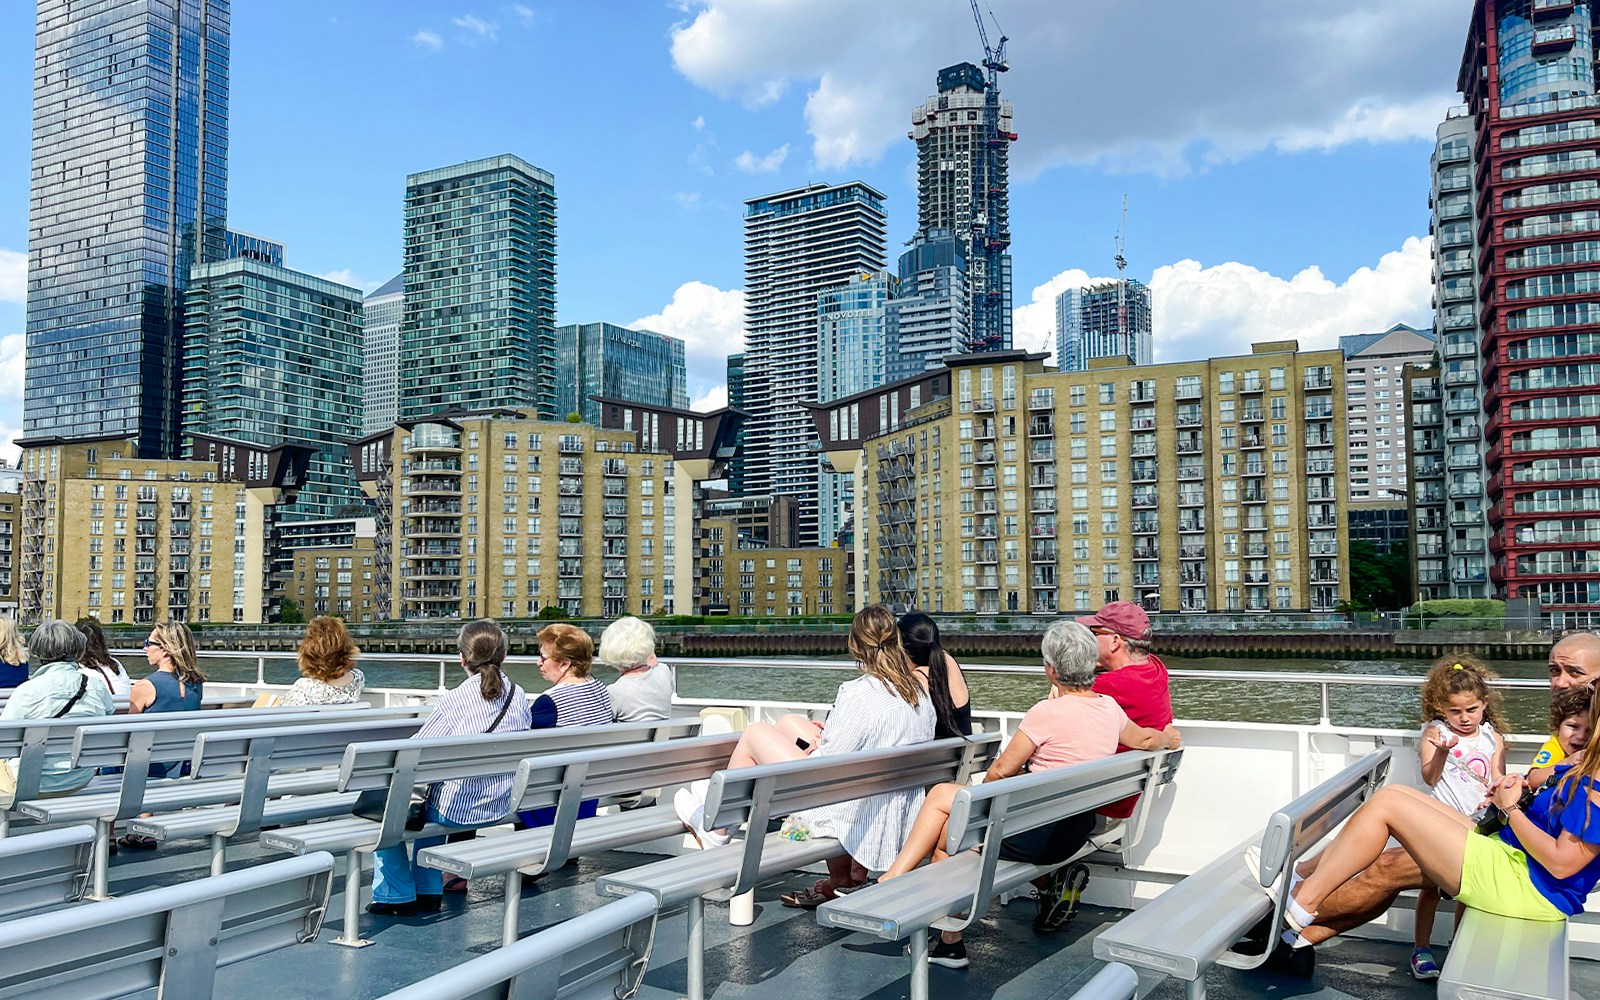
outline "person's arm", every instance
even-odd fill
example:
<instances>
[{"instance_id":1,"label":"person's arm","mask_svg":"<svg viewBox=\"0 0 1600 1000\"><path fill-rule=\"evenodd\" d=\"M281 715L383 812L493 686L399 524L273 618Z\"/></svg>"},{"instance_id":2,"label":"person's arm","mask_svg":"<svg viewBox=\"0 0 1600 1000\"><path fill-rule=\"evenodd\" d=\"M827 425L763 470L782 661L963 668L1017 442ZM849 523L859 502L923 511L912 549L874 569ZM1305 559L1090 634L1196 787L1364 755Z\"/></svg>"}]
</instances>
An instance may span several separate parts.
<instances>
[{"instance_id":1,"label":"person's arm","mask_svg":"<svg viewBox=\"0 0 1600 1000\"><path fill-rule=\"evenodd\" d=\"M958 662L946 653L948 686L953 706L959 707L970 703L970 694L967 683Z\"/></svg>"},{"instance_id":2,"label":"person's arm","mask_svg":"<svg viewBox=\"0 0 1600 1000\"><path fill-rule=\"evenodd\" d=\"M1506 756L1506 745L1504 739L1496 732L1496 749L1490 760L1490 781L1498 781L1506 776L1505 760Z\"/></svg>"},{"instance_id":3,"label":"person's arm","mask_svg":"<svg viewBox=\"0 0 1600 1000\"><path fill-rule=\"evenodd\" d=\"M1458 742L1457 737L1436 724L1429 724L1424 731L1419 749L1422 779L1430 786L1436 785L1442 778L1449 750Z\"/></svg>"},{"instance_id":4,"label":"person's arm","mask_svg":"<svg viewBox=\"0 0 1600 1000\"><path fill-rule=\"evenodd\" d=\"M147 679L141 679L132 685L129 696L129 714L136 714L142 713L154 702L156 695L154 685Z\"/></svg>"},{"instance_id":5,"label":"person's arm","mask_svg":"<svg viewBox=\"0 0 1600 1000\"><path fill-rule=\"evenodd\" d=\"M1013 776L1022 772L1036 750L1036 745L1032 739L1019 730L985 774L984 781L994 781Z\"/></svg>"},{"instance_id":6,"label":"person's arm","mask_svg":"<svg viewBox=\"0 0 1600 1000\"><path fill-rule=\"evenodd\" d=\"M1181 732L1171 725L1160 731L1143 727L1130 721L1125 724L1119 735L1119 744L1137 750L1167 750L1176 749L1181 746Z\"/></svg>"},{"instance_id":7,"label":"person's arm","mask_svg":"<svg viewBox=\"0 0 1600 1000\"><path fill-rule=\"evenodd\" d=\"M1552 735L1541 747L1533 759L1531 768L1527 775L1527 781L1530 787L1540 787L1553 773L1556 765L1564 759L1564 753L1557 737Z\"/></svg>"},{"instance_id":8,"label":"person's arm","mask_svg":"<svg viewBox=\"0 0 1600 1000\"><path fill-rule=\"evenodd\" d=\"M557 708L552 699L546 694L541 694L534 702L531 707L531 718L530 729L552 728L556 726L558 717Z\"/></svg>"},{"instance_id":9,"label":"person's arm","mask_svg":"<svg viewBox=\"0 0 1600 1000\"><path fill-rule=\"evenodd\" d=\"M1564 825L1556 837L1548 834L1528 817L1518 803L1524 786L1524 779L1513 774L1497 783L1492 797L1497 805L1506 815L1507 823L1529 857L1537 861L1555 878L1564 879L1576 874L1589 864L1600 852L1600 843L1591 843L1581 839ZM1569 803L1568 810L1575 805L1581 810L1600 808L1600 790L1589 788L1586 802Z\"/></svg>"}]
</instances>

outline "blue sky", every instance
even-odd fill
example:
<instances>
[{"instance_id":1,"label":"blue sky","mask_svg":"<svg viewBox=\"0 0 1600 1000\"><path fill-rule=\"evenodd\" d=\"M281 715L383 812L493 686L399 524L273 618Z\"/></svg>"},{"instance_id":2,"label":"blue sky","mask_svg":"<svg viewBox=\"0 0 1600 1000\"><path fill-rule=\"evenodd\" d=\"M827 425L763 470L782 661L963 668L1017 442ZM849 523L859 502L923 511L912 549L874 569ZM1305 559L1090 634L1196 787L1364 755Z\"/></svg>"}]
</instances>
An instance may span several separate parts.
<instances>
[{"instance_id":1,"label":"blue sky","mask_svg":"<svg viewBox=\"0 0 1600 1000\"><path fill-rule=\"evenodd\" d=\"M558 311L560 322L640 321L689 341L692 397L715 400L719 359L740 337L743 200L811 181L865 180L887 193L892 255L915 229L910 109L932 94L938 68L982 53L964 0L682 0L551 0L514 4L460 0L237 0L233 10L229 223L286 242L290 266L372 288L398 271L405 173L509 150L555 173L558 198ZM1450 104L1470 0L1212 0L1154 0L1133 17L1124 5L1080 0L987 0L1012 41L1003 90L1016 106L1012 214L1018 345L1038 349L1050 338L1052 294L1084 278L1109 275L1121 196L1127 193L1130 273L1155 287L1158 358L1198 357L1280 335L1327 347L1338 335L1427 320L1428 159L1433 128ZM0 6L0 307L0 433L19 427L33 23L33 4L12 0Z\"/></svg>"}]
</instances>

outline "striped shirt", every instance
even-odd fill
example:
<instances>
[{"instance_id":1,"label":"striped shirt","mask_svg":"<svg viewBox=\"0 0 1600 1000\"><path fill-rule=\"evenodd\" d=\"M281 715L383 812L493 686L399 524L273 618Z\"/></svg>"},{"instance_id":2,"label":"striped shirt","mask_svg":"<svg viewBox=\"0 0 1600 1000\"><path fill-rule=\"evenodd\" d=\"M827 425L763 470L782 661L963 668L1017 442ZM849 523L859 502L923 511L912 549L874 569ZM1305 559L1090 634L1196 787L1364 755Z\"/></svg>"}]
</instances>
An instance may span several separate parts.
<instances>
[{"instance_id":1,"label":"striped shirt","mask_svg":"<svg viewBox=\"0 0 1600 1000\"><path fill-rule=\"evenodd\" d=\"M469 676L456 688L443 695L414 738L427 738L484 734L506 705L506 711L493 731L499 733L526 731L530 728L530 712L524 691L513 683L500 699L488 701L482 697L479 676ZM504 817L510 808L509 796L513 781L512 775L505 774L436 782L432 787L430 800L437 812L451 822L462 825L491 823Z\"/></svg>"},{"instance_id":2,"label":"striped shirt","mask_svg":"<svg viewBox=\"0 0 1600 1000\"><path fill-rule=\"evenodd\" d=\"M609 691L599 680L590 678L582 682L555 685L535 700L532 709L532 728L543 728L609 724L616 720Z\"/></svg>"}]
</instances>

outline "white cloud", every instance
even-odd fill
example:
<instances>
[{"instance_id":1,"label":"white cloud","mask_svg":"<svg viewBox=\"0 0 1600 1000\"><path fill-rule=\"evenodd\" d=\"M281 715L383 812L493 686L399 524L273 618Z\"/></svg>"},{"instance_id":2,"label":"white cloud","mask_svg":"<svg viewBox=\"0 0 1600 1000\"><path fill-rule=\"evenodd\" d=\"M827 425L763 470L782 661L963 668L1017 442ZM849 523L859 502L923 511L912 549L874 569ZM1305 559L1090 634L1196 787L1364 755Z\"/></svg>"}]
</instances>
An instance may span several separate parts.
<instances>
[{"instance_id":1,"label":"white cloud","mask_svg":"<svg viewBox=\"0 0 1600 1000\"><path fill-rule=\"evenodd\" d=\"M735 160L735 167L747 173L767 173L776 171L783 163L789 154L789 144L787 143L760 157L749 150L742 152Z\"/></svg>"},{"instance_id":2,"label":"white cloud","mask_svg":"<svg viewBox=\"0 0 1600 1000\"><path fill-rule=\"evenodd\" d=\"M315 275L325 280L361 290L364 293L369 293L382 285L383 281L373 281L362 278L350 269L346 268Z\"/></svg>"},{"instance_id":3,"label":"white cloud","mask_svg":"<svg viewBox=\"0 0 1600 1000\"><path fill-rule=\"evenodd\" d=\"M443 40L438 34L426 29L420 29L411 36L411 40L416 48L425 48L437 51L443 47Z\"/></svg>"},{"instance_id":4,"label":"white cloud","mask_svg":"<svg viewBox=\"0 0 1600 1000\"><path fill-rule=\"evenodd\" d=\"M26 281L28 258L26 253L0 248L0 301L22 305L26 303Z\"/></svg>"},{"instance_id":5,"label":"white cloud","mask_svg":"<svg viewBox=\"0 0 1600 1000\"><path fill-rule=\"evenodd\" d=\"M0 337L0 403L20 404L23 395L25 356L25 336L19 332ZM0 412L0 424L7 419L4 414Z\"/></svg>"},{"instance_id":6,"label":"white cloud","mask_svg":"<svg viewBox=\"0 0 1600 1000\"><path fill-rule=\"evenodd\" d=\"M451 23L463 31L462 40L469 43L475 43L479 41L496 41L499 27L497 22L487 21L473 14L466 14L461 16L451 18Z\"/></svg>"},{"instance_id":7,"label":"white cloud","mask_svg":"<svg viewBox=\"0 0 1600 1000\"><path fill-rule=\"evenodd\" d=\"M703 115L697 115L691 123L692 128L697 131L703 131L705 127L705 119Z\"/></svg>"},{"instance_id":8,"label":"white cloud","mask_svg":"<svg viewBox=\"0 0 1600 1000\"><path fill-rule=\"evenodd\" d=\"M699 209L702 205L702 192L683 192L679 191L673 195L673 200L682 209L691 211Z\"/></svg>"},{"instance_id":9,"label":"white cloud","mask_svg":"<svg viewBox=\"0 0 1600 1000\"><path fill-rule=\"evenodd\" d=\"M1206 162L1237 159L1268 149L1294 151L1431 137L1449 104L1471 0L1314 0L1269 4L1246 0L1164 5L1160 16L1140 17L1134 27L1119 5L1063 5L1057 0L1011 0L1003 11L1011 70L1000 79L1006 98L1015 104L1020 141L1013 149L1013 166L1023 178L1062 164L1176 175ZM938 68L983 57L965 4L888 0L866 6L842 0L775 5L768 0L696 0L689 15L669 33L673 64L691 83L754 108L772 104L791 87L806 88L804 115L816 165L826 170L875 161L905 135L912 109L932 95Z\"/></svg>"},{"instance_id":10,"label":"white cloud","mask_svg":"<svg viewBox=\"0 0 1600 1000\"><path fill-rule=\"evenodd\" d=\"M522 4L513 4L508 9L520 22L524 26L532 26L535 20L535 12L529 6Z\"/></svg>"},{"instance_id":11,"label":"white cloud","mask_svg":"<svg viewBox=\"0 0 1600 1000\"><path fill-rule=\"evenodd\" d=\"M626 325L632 328L647 330L679 338L685 342L686 360L691 394L698 394L702 387L726 381L726 356L743 350L744 336L745 297L742 289L722 290L698 280L682 284L674 293L672 300L658 313L640 318Z\"/></svg>"},{"instance_id":12,"label":"white cloud","mask_svg":"<svg viewBox=\"0 0 1600 1000\"><path fill-rule=\"evenodd\" d=\"M728 405L728 393L726 383L721 383L709 387L702 393L691 400L690 409L699 412L710 412L724 408Z\"/></svg>"},{"instance_id":13,"label":"white cloud","mask_svg":"<svg viewBox=\"0 0 1600 1000\"><path fill-rule=\"evenodd\" d=\"M1336 348L1339 336L1381 331L1400 321L1424 329L1431 324L1431 262L1428 239L1412 236L1397 250L1384 254L1375 266L1360 268L1342 282L1332 281L1313 265L1286 279L1243 263L1227 262L1207 267L1192 259L1158 267L1149 281L1153 302L1153 334L1155 361L1168 362L1248 353L1252 343L1293 338L1304 350ZM1054 351L1054 299L1063 291L1109 279L1074 269L1059 274L1033 290L1029 304L1013 310L1014 344L1021 349Z\"/></svg>"}]
</instances>

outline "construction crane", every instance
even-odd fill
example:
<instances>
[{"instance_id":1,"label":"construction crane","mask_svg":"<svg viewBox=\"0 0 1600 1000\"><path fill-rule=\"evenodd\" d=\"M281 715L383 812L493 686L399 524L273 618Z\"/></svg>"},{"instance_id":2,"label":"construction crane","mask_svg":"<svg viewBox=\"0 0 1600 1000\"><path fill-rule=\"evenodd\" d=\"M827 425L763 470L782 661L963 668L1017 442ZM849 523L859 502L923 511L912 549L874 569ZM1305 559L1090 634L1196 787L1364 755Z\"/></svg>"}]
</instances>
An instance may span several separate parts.
<instances>
[{"instance_id":1,"label":"construction crane","mask_svg":"<svg viewBox=\"0 0 1600 1000\"><path fill-rule=\"evenodd\" d=\"M1125 234L1127 211L1127 195L1123 194L1121 216L1118 233L1115 240L1116 253L1114 259L1118 274L1118 336L1124 338L1131 349L1133 345L1127 326L1126 305L1126 294L1127 288L1125 274L1128 262L1124 254Z\"/></svg>"},{"instance_id":2,"label":"construction crane","mask_svg":"<svg viewBox=\"0 0 1600 1000\"><path fill-rule=\"evenodd\" d=\"M972 184L971 229L968 257L969 276L974 283L972 329L967 351L997 350L1006 346L1005 258L1011 241L1004 208L1006 193L1004 161L1008 144L1018 138L1014 132L1002 131L998 76L1009 69L1006 53L1007 37L1000 31L998 46L991 46L979 0L968 0L984 52L982 67L986 71L982 139L975 156ZM987 14L999 32L998 23L990 9Z\"/></svg>"}]
</instances>

